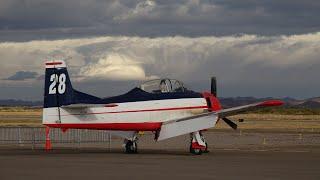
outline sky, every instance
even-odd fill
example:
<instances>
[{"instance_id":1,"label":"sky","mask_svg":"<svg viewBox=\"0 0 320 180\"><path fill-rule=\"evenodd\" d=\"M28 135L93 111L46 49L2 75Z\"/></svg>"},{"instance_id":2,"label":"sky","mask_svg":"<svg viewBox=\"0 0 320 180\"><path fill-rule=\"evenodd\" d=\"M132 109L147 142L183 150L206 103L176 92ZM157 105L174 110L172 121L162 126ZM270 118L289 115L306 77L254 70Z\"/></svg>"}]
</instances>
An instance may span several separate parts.
<instances>
[{"instance_id":1,"label":"sky","mask_svg":"<svg viewBox=\"0 0 320 180\"><path fill-rule=\"evenodd\" d=\"M182 80L190 90L203 91L210 89L210 76L216 76L218 80L218 96L223 97L250 96L257 97L273 97L277 98L290 97L301 99L320 96L320 85L319 81L320 71L320 0L204 0L157 0L67 0L0 0L0 99L42 100L44 65L45 60L62 59L67 62L74 87L85 92L104 97L125 93L145 80L162 77L168 77Z\"/></svg>"}]
</instances>

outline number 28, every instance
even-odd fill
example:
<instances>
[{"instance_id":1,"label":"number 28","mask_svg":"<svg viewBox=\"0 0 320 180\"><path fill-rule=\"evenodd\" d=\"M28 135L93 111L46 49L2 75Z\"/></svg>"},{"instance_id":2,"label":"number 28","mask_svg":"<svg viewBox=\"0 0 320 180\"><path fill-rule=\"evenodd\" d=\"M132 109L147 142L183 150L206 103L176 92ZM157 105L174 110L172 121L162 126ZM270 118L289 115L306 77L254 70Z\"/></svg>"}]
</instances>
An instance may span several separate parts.
<instances>
[{"instance_id":1,"label":"number 28","mask_svg":"<svg viewBox=\"0 0 320 180\"><path fill-rule=\"evenodd\" d=\"M64 94L66 89L66 76L63 72L61 75L60 73L60 76L56 74L52 74L50 78L50 81L51 83L49 87L49 94L55 94L57 93L57 89L58 89L58 93L60 94ZM58 82L58 87L56 87L56 86Z\"/></svg>"}]
</instances>

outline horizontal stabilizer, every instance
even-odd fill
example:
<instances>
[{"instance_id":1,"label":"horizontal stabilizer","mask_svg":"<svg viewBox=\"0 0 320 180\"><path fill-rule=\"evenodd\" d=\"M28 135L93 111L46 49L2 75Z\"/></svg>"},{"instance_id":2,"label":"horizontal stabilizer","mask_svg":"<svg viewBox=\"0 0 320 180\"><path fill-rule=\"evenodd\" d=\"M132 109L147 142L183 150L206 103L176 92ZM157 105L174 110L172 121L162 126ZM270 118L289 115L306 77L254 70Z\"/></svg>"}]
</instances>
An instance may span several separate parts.
<instances>
[{"instance_id":1,"label":"horizontal stabilizer","mask_svg":"<svg viewBox=\"0 0 320 180\"><path fill-rule=\"evenodd\" d=\"M71 105L67 105L61 106L61 108L72 109L82 109L96 107L104 107L104 105L102 104L69 104Z\"/></svg>"}]
</instances>

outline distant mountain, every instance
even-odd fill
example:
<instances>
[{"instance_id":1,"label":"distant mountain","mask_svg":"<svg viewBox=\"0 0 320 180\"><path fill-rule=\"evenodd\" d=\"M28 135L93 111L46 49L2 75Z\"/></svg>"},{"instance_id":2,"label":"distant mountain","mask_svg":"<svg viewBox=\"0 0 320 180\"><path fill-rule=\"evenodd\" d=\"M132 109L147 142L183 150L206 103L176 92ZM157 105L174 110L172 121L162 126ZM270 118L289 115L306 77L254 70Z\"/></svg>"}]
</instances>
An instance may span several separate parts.
<instances>
[{"instance_id":1,"label":"distant mountain","mask_svg":"<svg viewBox=\"0 0 320 180\"><path fill-rule=\"evenodd\" d=\"M272 99L276 99L271 97L264 98L244 97L229 97L227 98L219 98L220 101L223 107L226 108L244 105L257 102L264 101ZM320 97L311 98L303 100L298 100L293 98L287 97L286 98L278 99L285 102L285 106L288 107L305 108L309 108L313 109L320 108ZM29 101L19 100L10 99L6 100L0 100L0 106L42 106L44 102L40 101Z\"/></svg>"},{"instance_id":2,"label":"distant mountain","mask_svg":"<svg viewBox=\"0 0 320 180\"><path fill-rule=\"evenodd\" d=\"M287 97L286 98L278 99L285 102L285 106L287 107L306 108L312 108L310 109L320 108L320 97L311 98L303 100L297 100L293 98ZM245 97L236 97L232 98L219 98L221 103L223 106L225 108L243 105L251 103L273 99L276 99L274 98L269 97L267 98L263 98Z\"/></svg>"},{"instance_id":3,"label":"distant mountain","mask_svg":"<svg viewBox=\"0 0 320 180\"><path fill-rule=\"evenodd\" d=\"M238 106L244 105L257 102L261 101L268 100L268 98L260 98L262 99L251 97L233 97L223 98L224 97L220 98L219 99L223 107L226 108Z\"/></svg>"},{"instance_id":4,"label":"distant mountain","mask_svg":"<svg viewBox=\"0 0 320 180\"><path fill-rule=\"evenodd\" d=\"M43 104L43 102L41 101L27 101L21 100L9 99L7 100L0 100L0 106L42 106Z\"/></svg>"},{"instance_id":5,"label":"distant mountain","mask_svg":"<svg viewBox=\"0 0 320 180\"><path fill-rule=\"evenodd\" d=\"M299 100L295 102L291 102L287 104L295 107L310 108L320 108L320 97L314 97L316 98L312 98L303 100Z\"/></svg>"}]
</instances>

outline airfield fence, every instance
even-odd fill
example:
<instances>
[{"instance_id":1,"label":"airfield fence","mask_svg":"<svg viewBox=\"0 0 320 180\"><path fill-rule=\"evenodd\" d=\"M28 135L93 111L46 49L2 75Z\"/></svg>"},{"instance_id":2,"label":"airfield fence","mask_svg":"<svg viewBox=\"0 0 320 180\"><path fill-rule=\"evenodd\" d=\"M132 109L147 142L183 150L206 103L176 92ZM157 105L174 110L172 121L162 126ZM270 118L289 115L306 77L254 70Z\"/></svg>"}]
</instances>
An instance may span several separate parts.
<instances>
[{"instance_id":1,"label":"airfield fence","mask_svg":"<svg viewBox=\"0 0 320 180\"><path fill-rule=\"evenodd\" d=\"M82 144L87 144L94 143L94 144L101 143L106 144L110 150L112 138L111 134L106 131L102 130L73 129L70 129L64 132L60 129L52 128L50 130L50 137L51 143L56 144L79 146ZM37 146L45 144L46 136L45 127L0 127L0 145L32 145L32 148L35 148Z\"/></svg>"},{"instance_id":2,"label":"airfield fence","mask_svg":"<svg viewBox=\"0 0 320 180\"><path fill-rule=\"evenodd\" d=\"M291 145L289 146L312 145L319 144L320 140L320 131L304 132L300 131L294 132L265 132L243 131L239 131L211 131L205 132L206 139L209 145L212 145L216 148L246 148L250 147L259 148L263 148L267 146L276 148ZM113 149L119 148L122 143L123 139L112 135L108 131L102 130L70 129L65 132L57 128L51 128L49 134L53 149L66 148L79 149L94 148L103 149L109 151ZM9 147L11 148L17 146L24 148L37 149L45 149L46 131L45 127L0 127L0 147ZM161 141L157 143L150 143L154 141L154 134L146 132L147 133L139 135L139 147L146 149L186 149L190 141L189 135L182 136L166 141Z\"/></svg>"}]
</instances>

